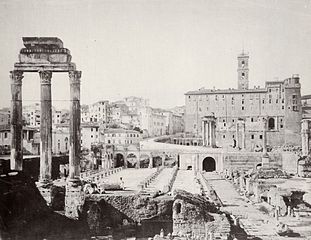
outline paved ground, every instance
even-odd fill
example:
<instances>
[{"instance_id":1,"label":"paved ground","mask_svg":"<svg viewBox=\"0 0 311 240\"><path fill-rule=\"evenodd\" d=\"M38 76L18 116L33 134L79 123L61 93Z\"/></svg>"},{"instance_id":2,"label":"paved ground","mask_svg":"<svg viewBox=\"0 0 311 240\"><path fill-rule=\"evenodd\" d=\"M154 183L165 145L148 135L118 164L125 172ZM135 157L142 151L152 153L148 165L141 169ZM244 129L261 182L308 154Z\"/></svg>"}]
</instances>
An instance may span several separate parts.
<instances>
[{"instance_id":1,"label":"paved ground","mask_svg":"<svg viewBox=\"0 0 311 240\"><path fill-rule=\"evenodd\" d=\"M165 187L164 186L168 184L172 176L173 168L164 168L161 172L156 178L145 190L146 193L150 193L151 194L157 191L157 190L161 190Z\"/></svg>"},{"instance_id":2,"label":"paved ground","mask_svg":"<svg viewBox=\"0 0 311 240\"><path fill-rule=\"evenodd\" d=\"M200 185L196 182L195 178L194 171L188 170L178 170L176 178L173 184L172 191L176 190L174 189L179 189L187 191L194 194L200 194Z\"/></svg>"},{"instance_id":3,"label":"paved ground","mask_svg":"<svg viewBox=\"0 0 311 240\"><path fill-rule=\"evenodd\" d=\"M226 180L222 179L217 173L204 173L205 176L210 184L214 189L222 201L224 205L221 210L229 213L240 219L239 221L248 235L260 237L267 237L273 240L276 235L274 219L263 213L259 211L256 207L251 204L246 202L237 192L232 184Z\"/></svg>"},{"instance_id":4,"label":"paved ground","mask_svg":"<svg viewBox=\"0 0 311 240\"><path fill-rule=\"evenodd\" d=\"M120 183L120 177L122 177L124 184L125 190L136 191L138 190L137 185L146 178L154 172L156 171L156 168L145 168L141 169L127 168L129 169L124 169L121 171L117 173L111 175L104 179L103 181L107 183Z\"/></svg>"}]
</instances>

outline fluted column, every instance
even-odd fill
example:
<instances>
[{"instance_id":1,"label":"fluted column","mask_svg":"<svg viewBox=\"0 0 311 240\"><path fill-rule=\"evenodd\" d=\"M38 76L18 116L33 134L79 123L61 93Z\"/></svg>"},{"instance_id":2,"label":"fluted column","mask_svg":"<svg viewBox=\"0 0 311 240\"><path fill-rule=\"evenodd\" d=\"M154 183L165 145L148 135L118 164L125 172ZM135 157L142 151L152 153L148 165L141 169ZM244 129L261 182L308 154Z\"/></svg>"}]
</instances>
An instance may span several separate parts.
<instances>
[{"instance_id":1,"label":"fluted column","mask_svg":"<svg viewBox=\"0 0 311 240\"><path fill-rule=\"evenodd\" d=\"M208 121L208 137L209 141L208 142L208 146L211 147L212 145L212 122L210 121Z\"/></svg>"},{"instance_id":2,"label":"fluted column","mask_svg":"<svg viewBox=\"0 0 311 240\"><path fill-rule=\"evenodd\" d=\"M212 133L211 138L212 136L212 147L215 148L216 146L216 122L214 121L211 122Z\"/></svg>"},{"instance_id":3,"label":"fluted column","mask_svg":"<svg viewBox=\"0 0 311 240\"><path fill-rule=\"evenodd\" d=\"M11 127L10 125L11 133L11 147L10 166L11 170L22 170L23 166L23 132L22 109L22 86L23 72L19 71L10 71L11 83L11 92L12 96L11 105L11 121L10 119Z\"/></svg>"},{"instance_id":4,"label":"fluted column","mask_svg":"<svg viewBox=\"0 0 311 240\"><path fill-rule=\"evenodd\" d=\"M236 148L239 148L240 147L239 134L239 123L237 120L236 127Z\"/></svg>"},{"instance_id":5,"label":"fluted column","mask_svg":"<svg viewBox=\"0 0 311 240\"><path fill-rule=\"evenodd\" d=\"M263 142L262 140L263 144L262 142L263 146L263 153L266 154L267 152L267 139L266 135L267 123L267 119L265 118L263 118L263 136L262 138Z\"/></svg>"},{"instance_id":6,"label":"fluted column","mask_svg":"<svg viewBox=\"0 0 311 240\"><path fill-rule=\"evenodd\" d=\"M41 85L41 104L40 127L40 139L41 137L40 146L40 182L46 183L51 181L51 175L52 153L52 114L51 89L51 85L52 71L40 71L39 73Z\"/></svg>"},{"instance_id":7,"label":"fluted column","mask_svg":"<svg viewBox=\"0 0 311 240\"><path fill-rule=\"evenodd\" d=\"M81 140L81 133L80 126L81 122L80 101L80 87L81 71L69 71L70 89L70 138L69 142L70 146L69 151L69 179L71 180L75 179L79 179L80 173L80 162Z\"/></svg>"},{"instance_id":8,"label":"fluted column","mask_svg":"<svg viewBox=\"0 0 311 240\"><path fill-rule=\"evenodd\" d=\"M245 133L246 135L245 126L245 122L243 121L241 122L242 128L242 132L241 130L242 134L241 132L242 136L242 141L241 139L242 143L241 148L244 149L246 148L246 144L245 139L246 141Z\"/></svg>"},{"instance_id":9,"label":"fluted column","mask_svg":"<svg viewBox=\"0 0 311 240\"><path fill-rule=\"evenodd\" d=\"M206 135L205 130L206 132L205 126L205 122L203 119L202 124L202 136L203 146L206 146Z\"/></svg>"},{"instance_id":10,"label":"fluted column","mask_svg":"<svg viewBox=\"0 0 311 240\"><path fill-rule=\"evenodd\" d=\"M302 154L303 156L307 156L309 153L309 124L309 120L303 119L305 120L302 120L301 128L301 132L302 148Z\"/></svg>"}]
</instances>

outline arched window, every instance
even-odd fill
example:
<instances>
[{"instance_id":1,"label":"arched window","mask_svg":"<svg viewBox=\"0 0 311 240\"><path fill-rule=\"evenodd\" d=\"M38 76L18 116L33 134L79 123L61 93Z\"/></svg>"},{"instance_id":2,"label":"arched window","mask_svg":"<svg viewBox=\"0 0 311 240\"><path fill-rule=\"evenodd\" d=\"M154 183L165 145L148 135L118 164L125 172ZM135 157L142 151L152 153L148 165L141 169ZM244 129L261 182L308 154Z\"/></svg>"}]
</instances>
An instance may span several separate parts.
<instances>
[{"instance_id":1,"label":"arched window","mask_svg":"<svg viewBox=\"0 0 311 240\"><path fill-rule=\"evenodd\" d=\"M179 214L181 211L181 203L177 203L175 206L176 212L176 214Z\"/></svg>"},{"instance_id":2,"label":"arched window","mask_svg":"<svg viewBox=\"0 0 311 240\"><path fill-rule=\"evenodd\" d=\"M65 149L67 152L68 148L68 138L66 136L65 141Z\"/></svg>"},{"instance_id":3,"label":"arched window","mask_svg":"<svg viewBox=\"0 0 311 240\"><path fill-rule=\"evenodd\" d=\"M275 122L274 118L269 118L268 123L268 129L270 130L274 130L275 128Z\"/></svg>"}]
</instances>

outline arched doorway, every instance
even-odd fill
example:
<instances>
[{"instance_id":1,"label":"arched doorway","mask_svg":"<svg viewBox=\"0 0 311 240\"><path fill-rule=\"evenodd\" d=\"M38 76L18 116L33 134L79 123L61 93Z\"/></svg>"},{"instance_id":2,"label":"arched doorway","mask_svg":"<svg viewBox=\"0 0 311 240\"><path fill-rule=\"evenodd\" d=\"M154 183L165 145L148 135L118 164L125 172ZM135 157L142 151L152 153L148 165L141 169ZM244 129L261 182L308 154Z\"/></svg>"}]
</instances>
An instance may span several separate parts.
<instances>
[{"instance_id":1,"label":"arched doorway","mask_svg":"<svg viewBox=\"0 0 311 240\"><path fill-rule=\"evenodd\" d=\"M137 158L135 154L131 153L127 156L127 167L130 168L135 168L137 163Z\"/></svg>"},{"instance_id":2,"label":"arched doorway","mask_svg":"<svg viewBox=\"0 0 311 240\"><path fill-rule=\"evenodd\" d=\"M115 168L119 167L123 167L124 165L124 157L121 153L117 153L115 156L115 166L114 166Z\"/></svg>"},{"instance_id":3,"label":"arched doorway","mask_svg":"<svg viewBox=\"0 0 311 240\"><path fill-rule=\"evenodd\" d=\"M162 157L160 156L154 156L153 159L153 167L158 167L162 165Z\"/></svg>"},{"instance_id":4,"label":"arched doorway","mask_svg":"<svg viewBox=\"0 0 311 240\"><path fill-rule=\"evenodd\" d=\"M202 165L202 169L203 171L212 172L216 170L216 162L214 158L210 157L206 157L203 161Z\"/></svg>"},{"instance_id":5,"label":"arched doorway","mask_svg":"<svg viewBox=\"0 0 311 240\"><path fill-rule=\"evenodd\" d=\"M140 162L139 160L140 168L147 168L149 167L150 159L149 155L142 153L140 156Z\"/></svg>"}]
</instances>

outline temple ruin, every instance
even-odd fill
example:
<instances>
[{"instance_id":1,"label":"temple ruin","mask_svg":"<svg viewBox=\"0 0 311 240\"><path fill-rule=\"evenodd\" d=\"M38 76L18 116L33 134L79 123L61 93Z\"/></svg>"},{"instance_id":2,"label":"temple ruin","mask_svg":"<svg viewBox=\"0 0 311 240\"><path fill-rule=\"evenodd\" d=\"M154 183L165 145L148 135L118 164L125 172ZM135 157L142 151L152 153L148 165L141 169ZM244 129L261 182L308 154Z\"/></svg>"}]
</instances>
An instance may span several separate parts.
<instances>
[{"instance_id":1,"label":"temple ruin","mask_svg":"<svg viewBox=\"0 0 311 240\"><path fill-rule=\"evenodd\" d=\"M41 193L50 205L52 198L52 182L51 178L52 150L52 102L51 87L52 73L68 73L70 85L70 138L69 142L70 146L69 151L69 180L66 187L66 215L74 217L77 217L76 203L78 202L71 200L81 194L80 177L80 140L81 136L80 129L80 87L81 71L76 71L76 65L71 60L71 55L69 50L63 47L63 42L59 38L51 37L23 37L23 41L25 48L21 49L18 57L19 61L14 64L14 69L10 72L11 76L11 90L12 96L11 111L12 115L11 120L11 131L12 135L10 165L11 163L11 170L23 171L23 153L22 132L23 128L22 113L22 81L24 73L39 73L41 87L41 113L40 136L40 175L37 185Z\"/></svg>"}]
</instances>

